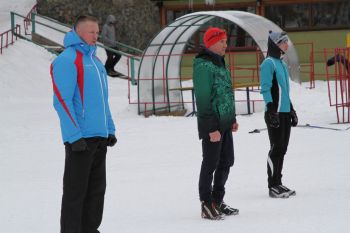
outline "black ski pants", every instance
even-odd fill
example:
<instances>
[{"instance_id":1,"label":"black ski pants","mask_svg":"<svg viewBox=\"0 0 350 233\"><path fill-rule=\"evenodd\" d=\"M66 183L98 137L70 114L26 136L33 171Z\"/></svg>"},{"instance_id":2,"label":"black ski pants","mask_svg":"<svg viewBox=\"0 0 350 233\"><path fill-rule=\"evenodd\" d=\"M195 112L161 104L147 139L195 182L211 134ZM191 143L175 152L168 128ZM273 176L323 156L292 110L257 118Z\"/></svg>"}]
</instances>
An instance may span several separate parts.
<instances>
[{"instance_id":1,"label":"black ski pants","mask_svg":"<svg viewBox=\"0 0 350 233\"><path fill-rule=\"evenodd\" d=\"M210 138L202 138L202 146L203 158L201 166L199 181L199 196L201 201L209 202L213 201L218 203L223 201L225 193L225 184L227 180L230 171L230 167L234 165L234 153L232 132L230 128L221 134L221 140L218 142L210 142Z\"/></svg>"},{"instance_id":2,"label":"black ski pants","mask_svg":"<svg viewBox=\"0 0 350 233\"><path fill-rule=\"evenodd\" d=\"M70 143L65 145L66 156L65 161L65 165L63 181L63 192L61 212L61 233L99 233L98 228L102 220L104 202L104 198L106 186L106 167L105 165L107 149L107 139L99 137L92 138L85 138L88 145L88 150L81 152L72 152Z\"/></svg>"},{"instance_id":3,"label":"black ski pants","mask_svg":"<svg viewBox=\"0 0 350 233\"><path fill-rule=\"evenodd\" d=\"M105 63L105 67L107 71L107 72L112 71L113 71L115 66L121 58L121 55L111 51L107 50L106 49L107 59ZM117 47L113 47L113 49L117 50L118 49Z\"/></svg>"},{"instance_id":4,"label":"black ski pants","mask_svg":"<svg viewBox=\"0 0 350 233\"><path fill-rule=\"evenodd\" d=\"M278 128L274 128L270 126L269 118L266 112L265 115L265 121L267 126L270 143L270 149L268 155L267 164L268 184L268 188L282 184L282 172L284 160L284 157L287 151L291 130L291 118L290 113L279 113L280 124Z\"/></svg>"}]
</instances>

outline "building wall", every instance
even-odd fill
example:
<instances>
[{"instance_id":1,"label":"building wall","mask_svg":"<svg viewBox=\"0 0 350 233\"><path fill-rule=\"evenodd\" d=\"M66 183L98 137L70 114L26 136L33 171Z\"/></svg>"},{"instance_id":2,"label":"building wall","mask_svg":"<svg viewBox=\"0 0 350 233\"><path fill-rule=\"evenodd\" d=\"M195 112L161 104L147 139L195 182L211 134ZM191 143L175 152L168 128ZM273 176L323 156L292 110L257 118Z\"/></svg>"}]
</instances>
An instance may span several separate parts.
<instances>
[{"instance_id":1,"label":"building wall","mask_svg":"<svg viewBox=\"0 0 350 233\"><path fill-rule=\"evenodd\" d=\"M303 43L312 42L314 47L315 55L315 62L323 62L323 56L322 52L326 49L343 48L347 46L347 34L350 33L350 30L331 30L327 31L320 31L298 32L292 32L288 33L291 39L296 44L298 54L301 62L308 62L309 53L310 49L305 46L298 45L298 43Z\"/></svg>"}]
</instances>

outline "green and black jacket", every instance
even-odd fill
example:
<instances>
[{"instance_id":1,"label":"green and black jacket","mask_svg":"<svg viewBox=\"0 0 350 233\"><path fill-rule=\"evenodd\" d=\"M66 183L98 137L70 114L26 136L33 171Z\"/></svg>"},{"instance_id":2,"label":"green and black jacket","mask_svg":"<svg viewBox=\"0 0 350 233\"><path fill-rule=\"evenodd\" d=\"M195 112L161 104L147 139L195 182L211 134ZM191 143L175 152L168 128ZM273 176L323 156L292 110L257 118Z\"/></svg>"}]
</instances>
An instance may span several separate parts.
<instances>
[{"instance_id":1,"label":"green and black jacket","mask_svg":"<svg viewBox=\"0 0 350 233\"><path fill-rule=\"evenodd\" d=\"M194 59L193 68L193 79L196 101L199 138L209 138L209 133L218 130L222 132L231 128L233 123L236 122L235 113L234 94L232 86L231 76L229 71L225 64L224 58L204 48Z\"/></svg>"}]
</instances>

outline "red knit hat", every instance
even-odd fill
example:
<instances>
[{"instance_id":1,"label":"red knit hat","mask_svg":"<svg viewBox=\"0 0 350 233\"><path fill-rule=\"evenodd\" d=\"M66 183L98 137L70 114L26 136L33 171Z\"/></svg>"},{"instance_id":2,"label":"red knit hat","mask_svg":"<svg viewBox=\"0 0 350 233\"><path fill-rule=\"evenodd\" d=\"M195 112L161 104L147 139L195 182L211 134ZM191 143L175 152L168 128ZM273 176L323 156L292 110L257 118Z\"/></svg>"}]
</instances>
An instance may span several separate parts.
<instances>
[{"instance_id":1,"label":"red knit hat","mask_svg":"<svg viewBox=\"0 0 350 233\"><path fill-rule=\"evenodd\" d=\"M207 30L204 34L203 40L204 40L205 47L208 48L215 44L219 41L223 39L227 39L226 31L223 30L219 28L212 27L208 29Z\"/></svg>"}]
</instances>

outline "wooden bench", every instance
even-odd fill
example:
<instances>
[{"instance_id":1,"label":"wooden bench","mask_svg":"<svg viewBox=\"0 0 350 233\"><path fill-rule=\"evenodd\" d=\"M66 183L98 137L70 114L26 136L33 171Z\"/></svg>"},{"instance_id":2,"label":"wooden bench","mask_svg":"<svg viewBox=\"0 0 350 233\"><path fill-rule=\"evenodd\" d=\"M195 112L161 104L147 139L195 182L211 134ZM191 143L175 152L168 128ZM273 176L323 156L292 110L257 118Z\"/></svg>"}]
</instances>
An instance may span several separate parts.
<instances>
[{"instance_id":1,"label":"wooden bench","mask_svg":"<svg viewBox=\"0 0 350 233\"><path fill-rule=\"evenodd\" d=\"M250 82L248 83L234 83L233 85L233 89L242 88L246 88L247 102L247 110L249 115L251 114L250 105L250 100L249 87L256 87L260 86L260 83L258 82Z\"/></svg>"},{"instance_id":2,"label":"wooden bench","mask_svg":"<svg viewBox=\"0 0 350 233\"><path fill-rule=\"evenodd\" d=\"M239 88L245 88L243 87L247 88L252 87L256 87L260 86L260 82L251 82L247 83L234 83L233 86L234 89Z\"/></svg>"},{"instance_id":3,"label":"wooden bench","mask_svg":"<svg viewBox=\"0 0 350 233\"><path fill-rule=\"evenodd\" d=\"M191 91L192 101L192 112L186 115L186 117L193 116L195 116L197 112L196 113L195 102L194 88L192 87L180 87L178 88L170 88L169 91Z\"/></svg>"},{"instance_id":4,"label":"wooden bench","mask_svg":"<svg viewBox=\"0 0 350 233\"><path fill-rule=\"evenodd\" d=\"M250 100L249 87L256 87L260 86L260 83L258 82L251 82L249 83L236 83L233 85L233 89L242 88L246 88L247 100L247 108L248 114L251 114L250 105ZM186 115L187 117L196 115L195 101L194 88L192 87L180 87L178 88L172 88L168 90L171 91L191 91L192 99L192 112Z\"/></svg>"}]
</instances>

